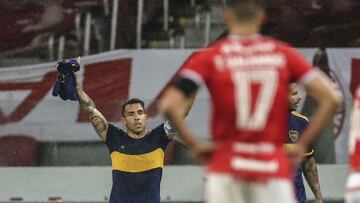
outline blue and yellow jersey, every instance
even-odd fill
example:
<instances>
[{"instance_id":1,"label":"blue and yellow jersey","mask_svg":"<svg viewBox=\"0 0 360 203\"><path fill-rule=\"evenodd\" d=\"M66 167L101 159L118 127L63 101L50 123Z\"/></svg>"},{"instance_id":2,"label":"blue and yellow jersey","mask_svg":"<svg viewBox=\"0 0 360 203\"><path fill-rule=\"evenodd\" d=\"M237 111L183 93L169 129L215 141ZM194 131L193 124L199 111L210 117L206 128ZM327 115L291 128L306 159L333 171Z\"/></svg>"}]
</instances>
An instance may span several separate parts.
<instances>
[{"instance_id":1,"label":"blue and yellow jersey","mask_svg":"<svg viewBox=\"0 0 360 203\"><path fill-rule=\"evenodd\" d=\"M134 139L129 136L122 130L109 123L106 143L111 155L113 184L110 197L110 203L136 203L140 202L149 203L160 203L160 184L162 176L162 171L164 163L165 149L170 141L166 135L163 124L159 126L151 131L141 139Z\"/></svg>"},{"instance_id":2,"label":"blue and yellow jersey","mask_svg":"<svg viewBox=\"0 0 360 203\"><path fill-rule=\"evenodd\" d=\"M304 116L299 113L292 111L289 115L288 137L287 144L285 144L285 151L287 147L288 148L292 148L290 147L297 142L301 135L303 131L309 124L309 120ZM303 181L302 177L303 167L302 165L295 171L294 183L296 195L296 197L299 203L303 203L306 199L306 195ZM305 155L306 156L312 156L315 150L311 149L310 150L309 149Z\"/></svg>"}]
</instances>

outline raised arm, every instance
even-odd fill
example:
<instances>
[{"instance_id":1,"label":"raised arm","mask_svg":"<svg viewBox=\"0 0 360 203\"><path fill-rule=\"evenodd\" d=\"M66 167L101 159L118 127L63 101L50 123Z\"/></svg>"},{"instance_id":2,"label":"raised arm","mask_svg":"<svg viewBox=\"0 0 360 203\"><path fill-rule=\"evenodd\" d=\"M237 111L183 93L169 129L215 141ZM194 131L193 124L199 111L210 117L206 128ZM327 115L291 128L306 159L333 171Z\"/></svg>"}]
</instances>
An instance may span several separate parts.
<instances>
[{"instance_id":1,"label":"raised arm","mask_svg":"<svg viewBox=\"0 0 360 203\"><path fill-rule=\"evenodd\" d=\"M314 195L315 199L314 203L323 203L322 195L321 193L319 179L315 159L312 155L311 157L305 159L303 163L304 169L304 171L303 172L306 180Z\"/></svg>"},{"instance_id":2,"label":"raised arm","mask_svg":"<svg viewBox=\"0 0 360 203\"><path fill-rule=\"evenodd\" d=\"M104 141L106 140L108 125L108 123L104 116L97 110L95 105L91 98L85 93L79 85L77 85L76 92L76 93L78 97L78 101L81 107L88 115L89 119L91 122L95 130L101 139Z\"/></svg>"}]
</instances>

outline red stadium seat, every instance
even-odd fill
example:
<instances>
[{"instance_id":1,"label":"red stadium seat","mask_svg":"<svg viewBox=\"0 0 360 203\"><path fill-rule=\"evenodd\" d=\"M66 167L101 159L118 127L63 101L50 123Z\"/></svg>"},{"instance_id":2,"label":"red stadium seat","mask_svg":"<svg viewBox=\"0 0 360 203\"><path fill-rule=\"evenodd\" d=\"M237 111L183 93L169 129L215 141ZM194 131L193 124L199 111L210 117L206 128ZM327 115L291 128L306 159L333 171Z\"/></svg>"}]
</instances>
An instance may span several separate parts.
<instances>
[{"instance_id":1,"label":"red stadium seat","mask_svg":"<svg viewBox=\"0 0 360 203\"><path fill-rule=\"evenodd\" d=\"M29 136L21 135L9 135L0 137L0 165L7 166L36 166L37 162L38 143L35 138Z\"/></svg>"}]
</instances>

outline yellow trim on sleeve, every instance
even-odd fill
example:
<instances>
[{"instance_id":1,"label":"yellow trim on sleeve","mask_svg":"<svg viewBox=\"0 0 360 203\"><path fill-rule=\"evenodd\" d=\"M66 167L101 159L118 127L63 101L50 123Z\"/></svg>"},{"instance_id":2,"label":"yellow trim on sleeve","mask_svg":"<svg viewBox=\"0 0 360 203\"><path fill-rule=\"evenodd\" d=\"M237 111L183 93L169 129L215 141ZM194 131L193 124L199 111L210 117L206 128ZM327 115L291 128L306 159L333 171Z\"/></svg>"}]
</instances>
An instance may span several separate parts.
<instances>
[{"instance_id":1,"label":"yellow trim on sleeve","mask_svg":"<svg viewBox=\"0 0 360 203\"><path fill-rule=\"evenodd\" d=\"M304 154L304 156L312 156L314 154L314 150L312 150L309 152Z\"/></svg>"},{"instance_id":2,"label":"yellow trim on sleeve","mask_svg":"<svg viewBox=\"0 0 360 203\"><path fill-rule=\"evenodd\" d=\"M289 153L290 152L292 151L296 144L284 144L283 147L284 151ZM310 156L314 154L314 150L312 149L311 151L304 154L305 157Z\"/></svg>"},{"instance_id":3,"label":"yellow trim on sleeve","mask_svg":"<svg viewBox=\"0 0 360 203\"><path fill-rule=\"evenodd\" d=\"M304 119L309 122L308 118L305 116L295 111L292 111L291 113L296 116Z\"/></svg>"},{"instance_id":4,"label":"yellow trim on sleeve","mask_svg":"<svg viewBox=\"0 0 360 203\"><path fill-rule=\"evenodd\" d=\"M161 148L157 148L157 149L151 152L143 154L135 155L129 155L125 154L115 151L111 153L112 167L113 170L116 170L128 172L141 172L149 170L156 168L162 168L164 163L164 156L165 156L164 152Z\"/></svg>"}]
</instances>

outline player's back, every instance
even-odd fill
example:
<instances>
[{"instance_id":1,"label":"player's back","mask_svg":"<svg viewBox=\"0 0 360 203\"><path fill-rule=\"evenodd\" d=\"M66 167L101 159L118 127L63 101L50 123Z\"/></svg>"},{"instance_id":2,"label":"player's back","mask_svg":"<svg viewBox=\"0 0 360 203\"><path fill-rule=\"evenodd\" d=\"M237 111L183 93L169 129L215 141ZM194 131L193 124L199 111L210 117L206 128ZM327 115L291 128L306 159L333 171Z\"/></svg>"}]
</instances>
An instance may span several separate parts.
<instances>
[{"instance_id":1,"label":"player's back","mask_svg":"<svg viewBox=\"0 0 360 203\"><path fill-rule=\"evenodd\" d=\"M288 83L304 78L302 77L311 71L311 66L290 47L284 43L259 35L255 35L246 39L236 36L229 36L217 42L211 46L193 55L189 61L185 63L181 75L206 83L212 99L212 131L214 142L221 143L210 164L210 170L222 172L232 170L234 164L245 171L246 176L252 177L244 167L249 167L250 171L257 167L262 168L259 173L267 173L283 171L281 176L288 176L284 172L289 168L279 168L280 161L288 162L281 149L286 137L288 114ZM231 156L235 153L247 158L234 160L223 158ZM269 159L275 157L279 162L273 163ZM261 162L251 162L255 159L262 160ZM257 173L258 178L262 176ZM232 162L229 166L228 162Z\"/></svg>"},{"instance_id":2,"label":"player's back","mask_svg":"<svg viewBox=\"0 0 360 203\"><path fill-rule=\"evenodd\" d=\"M249 142L261 142L268 141L278 143L280 146L285 140L285 136L277 136L281 134L285 135L287 127L287 98L288 84L291 79L291 71L288 67L286 54L284 50L286 45L270 38L264 37L258 35L248 39L244 39L234 36L230 36L216 43L208 49L204 51L206 56L212 58L213 62L209 68L211 72L206 80L207 85L213 101L213 117L212 123L214 139L227 139L227 137L234 137L238 140Z\"/></svg>"}]
</instances>

